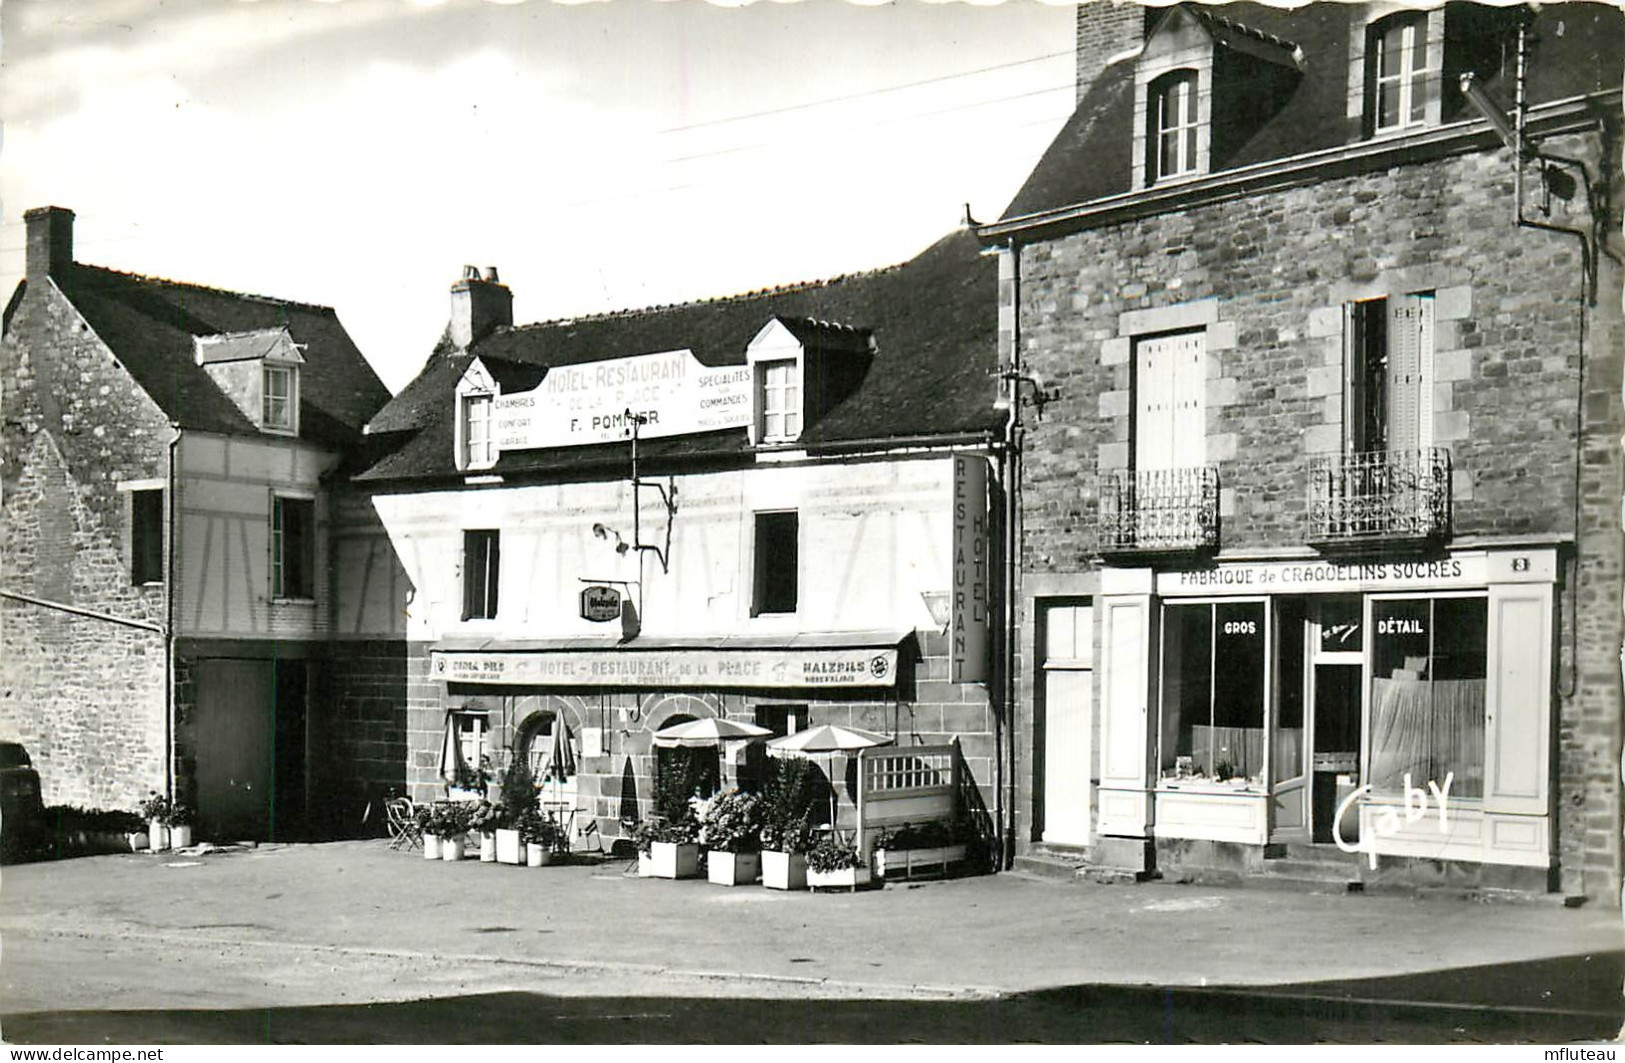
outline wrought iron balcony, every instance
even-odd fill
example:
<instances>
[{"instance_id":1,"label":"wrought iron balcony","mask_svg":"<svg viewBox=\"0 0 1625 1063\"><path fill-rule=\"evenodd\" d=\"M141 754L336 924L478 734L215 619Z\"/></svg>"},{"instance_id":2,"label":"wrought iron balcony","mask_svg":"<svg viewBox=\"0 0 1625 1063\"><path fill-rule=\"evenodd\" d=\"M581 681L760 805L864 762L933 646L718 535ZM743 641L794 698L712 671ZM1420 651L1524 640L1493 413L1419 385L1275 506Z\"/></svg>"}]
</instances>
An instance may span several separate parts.
<instances>
[{"instance_id":1,"label":"wrought iron balcony","mask_svg":"<svg viewBox=\"0 0 1625 1063\"><path fill-rule=\"evenodd\" d=\"M1105 555L1175 553L1211 551L1218 547L1219 531L1218 508L1219 491L1217 468L1212 465L1164 470L1117 470L1101 474L1098 501L1100 552Z\"/></svg>"},{"instance_id":2,"label":"wrought iron balcony","mask_svg":"<svg viewBox=\"0 0 1625 1063\"><path fill-rule=\"evenodd\" d=\"M1310 459L1310 542L1319 545L1386 543L1399 544L1441 539L1448 535L1450 518L1450 455L1442 447L1417 450L1369 452L1319 456Z\"/></svg>"}]
</instances>

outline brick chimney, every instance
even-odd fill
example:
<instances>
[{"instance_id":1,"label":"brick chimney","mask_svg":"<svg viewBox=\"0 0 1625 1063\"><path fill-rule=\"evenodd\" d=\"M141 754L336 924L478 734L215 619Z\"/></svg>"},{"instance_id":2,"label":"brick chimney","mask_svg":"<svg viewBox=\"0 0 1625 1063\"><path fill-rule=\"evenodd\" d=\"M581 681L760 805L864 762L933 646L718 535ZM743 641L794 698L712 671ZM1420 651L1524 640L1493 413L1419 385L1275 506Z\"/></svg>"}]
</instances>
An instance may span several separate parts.
<instances>
[{"instance_id":1,"label":"brick chimney","mask_svg":"<svg viewBox=\"0 0 1625 1063\"><path fill-rule=\"evenodd\" d=\"M511 326L513 322L511 290L499 282L496 267L488 267L482 270L473 266L464 266L462 278L451 287L450 337L458 348L466 350L499 326Z\"/></svg>"},{"instance_id":2,"label":"brick chimney","mask_svg":"<svg viewBox=\"0 0 1625 1063\"><path fill-rule=\"evenodd\" d=\"M1109 58L1141 46L1151 21L1165 10L1117 0L1083 0L1076 8L1076 102L1081 102L1092 84L1105 68Z\"/></svg>"},{"instance_id":3,"label":"brick chimney","mask_svg":"<svg viewBox=\"0 0 1625 1063\"><path fill-rule=\"evenodd\" d=\"M26 234L26 276L30 279L38 279L51 275L61 275L73 263L73 230L74 212L65 208L51 206L31 209L25 212Z\"/></svg>"}]
</instances>

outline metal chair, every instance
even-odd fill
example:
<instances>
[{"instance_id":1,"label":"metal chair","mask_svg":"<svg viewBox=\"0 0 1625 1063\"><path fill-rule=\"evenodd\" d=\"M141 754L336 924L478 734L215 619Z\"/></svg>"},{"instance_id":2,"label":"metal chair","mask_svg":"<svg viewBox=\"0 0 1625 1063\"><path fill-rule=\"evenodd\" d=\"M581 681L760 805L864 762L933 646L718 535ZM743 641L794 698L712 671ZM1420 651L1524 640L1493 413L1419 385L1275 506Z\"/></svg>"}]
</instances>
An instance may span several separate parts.
<instances>
[{"instance_id":1,"label":"metal chair","mask_svg":"<svg viewBox=\"0 0 1625 1063\"><path fill-rule=\"evenodd\" d=\"M405 848L409 850L422 848L422 831L417 822L414 804L410 798L405 796L389 799L384 805L391 838L389 849L394 850Z\"/></svg>"}]
</instances>

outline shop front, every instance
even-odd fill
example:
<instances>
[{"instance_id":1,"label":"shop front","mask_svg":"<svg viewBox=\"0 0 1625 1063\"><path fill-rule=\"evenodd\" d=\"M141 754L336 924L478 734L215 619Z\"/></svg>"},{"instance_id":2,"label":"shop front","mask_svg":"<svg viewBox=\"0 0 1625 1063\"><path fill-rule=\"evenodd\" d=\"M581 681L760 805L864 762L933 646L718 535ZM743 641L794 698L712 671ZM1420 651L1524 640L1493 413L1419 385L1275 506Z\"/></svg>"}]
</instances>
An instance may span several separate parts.
<instances>
[{"instance_id":1,"label":"shop front","mask_svg":"<svg viewBox=\"0 0 1625 1063\"><path fill-rule=\"evenodd\" d=\"M623 642L596 639L444 641L430 652L430 674L443 693L450 747L462 764L484 768L492 784L517 758L524 757L540 783L543 804L569 823L575 846L610 848L640 821L659 811L662 792L710 794L720 787L755 784L765 769L760 743L730 742L715 750L657 749L652 736L662 728L696 719L721 718L756 724L780 737L819 723L835 723L895 734L907 730L916 653L909 633L879 632L704 639L640 638ZM849 814L857 786L842 757L826 766L844 814ZM453 770L442 757L440 782L454 786Z\"/></svg>"},{"instance_id":2,"label":"shop front","mask_svg":"<svg viewBox=\"0 0 1625 1063\"><path fill-rule=\"evenodd\" d=\"M1337 847L1376 867L1381 856L1548 868L1552 858L1550 751L1554 717L1553 654L1557 551L1545 547L1460 551L1429 561L1273 560L1223 563L1202 569L1107 569L1101 574L1102 719L1096 835L1265 847L1281 842Z\"/></svg>"}]
</instances>

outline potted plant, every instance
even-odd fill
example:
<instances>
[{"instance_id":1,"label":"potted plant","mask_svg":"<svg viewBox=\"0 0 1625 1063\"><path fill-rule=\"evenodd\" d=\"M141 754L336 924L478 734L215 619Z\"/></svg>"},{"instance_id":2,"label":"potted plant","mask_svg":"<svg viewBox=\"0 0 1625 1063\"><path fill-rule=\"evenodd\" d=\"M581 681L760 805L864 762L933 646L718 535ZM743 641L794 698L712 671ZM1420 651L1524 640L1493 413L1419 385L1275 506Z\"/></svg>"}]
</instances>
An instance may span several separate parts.
<instances>
[{"instance_id":1,"label":"potted plant","mask_svg":"<svg viewBox=\"0 0 1625 1063\"><path fill-rule=\"evenodd\" d=\"M532 807L517 820L517 829L524 845L526 857L525 862L528 867L548 866L556 861L560 840L560 830L557 822L551 814L545 814Z\"/></svg>"},{"instance_id":2,"label":"potted plant","mask_svg":"<svg viewBox=\"0 0 1625 1063\"><path fill-rule=\"evenodd\" d=\"M497 859L496 831L507 823L504 809L499 805L494 805L487 801L482 800L470 806L468 830L477 835L479 842L479 858L482 863L494 863Z\"/></svg>"},{"instance_id":3,"label":"potted plant","mask_svg":"<svg viewBox=\"0 0 1625 1063\"><path fill-rule=\"evenodd\" d=\"M148 825L148 848L154 852L167 851L169 847L168 819L171 813L170 798L151 790L149 796L139 804L139 813Z\"/></svg>"},{"instance_id":4,"label":"potted plant","mask_svg":"<svg viewBox=\"0 0 1625 1063\"><path fill-rule=\"evenodd\" d=\"M761 836L762 883L767 888L785 890L799 890L807 887L807 851L812 847L814 831L808 814L804 813L798 817L770 819L762 825Z\"/></svg>"},{"instance_id":5,"label":"potted plant","mask_svg":"<svg viewBox=\"0 0 1625 1063\"><path fill-rule=\"evenodd\" d=\"M820 840L807 854L808 873L807 882L811 889L832 888L853 890L870 882L870 869L864 865L856 848L833 832Z\"/></svg>"},{"instance_id":6,"label":"potted plant","mask_svg":"<svg viewBox=\"0 0 1625 1063\"><path fill-rule=\"evenodd\" d=\"M176 849L187 848L193 844L193 832L194 810L187 804L180 802L174 802L168 817L171 846Z\"/></svg>"},{"instance_id":7,"label":"potted plant","mask_svg":"<svg viewBox=\"0 0 1625 1063\"><path fill-rule=\"evenodd\" d=\"M877 837L874 856L874 872L881 877L910 877L918 870L927 869L946 875L950 865L966 860L967 847L958 825L932 819L919 824L905 823L899 827L883 831Z\"/></svg>"},{"instance_id":8,"label":"potted plant","mask_svg":"<svg viewBox=\"0 0 1625 1063\"><path fill-rule=\"evenodd\" d=\"M704 814L700 817L699 844L707 850L707 876L710 882L730 886L753 883L760 873L761 821L761 801L756 795L735 789L720 793L705 803Z\"/></svg>"},{"instance_id":9,"label":"potted plant","mask_svg":"<svg viewBox=\"0 0 1625 1063\"><path fill-rule=\"evenodd\" d=\"M694 820L686 818L675 821L652 819L639 824L634 837L640 853L639 876L677 879L697 876L699 848L696 840L698 825Z\"/></svg>"},{"instance_id":10,"label":"potted plant","mask_svg":"<svg viewBox=\"0 0 1625 1063\"><path fill-rule=\"evenodd\" d=\"M422 841L424 858L430 860L440 860L442 856L442 844L440 832L444 823L432 805L419 805L414 807L413 813Z\"/></svg>"},{"instance_id":11,"label":"potted plant","mask_svg":"<svg viewBox=\"0 0 1625 1063\"><path fill-rule=\"evenodd\" d=\"M464 802L449 802L437 808L441 816L439 833L441 838L441 855L443 860L454 862L462 860L465 854L466 836L471 820L472 806Z\"/></svg>"},{"instance_id":12,"label":"potted plant","mask_svg":"<svg viewBox=\"0 0 1625 1063\"><path fill-rule=\"evenodd\" d=\"M499 863L518 865L526 862L528 844L522 835L521 824L536 813L538 797L527 757L517 755L502 778L501 803L508 813L508 822L496 829L496 857Z\"/></svg>"}]
</instances>

